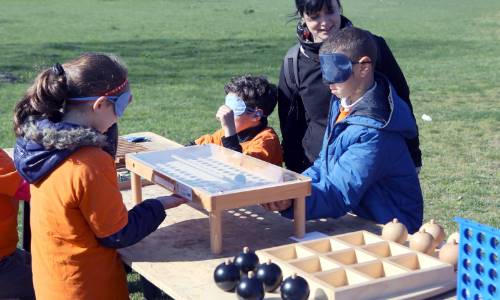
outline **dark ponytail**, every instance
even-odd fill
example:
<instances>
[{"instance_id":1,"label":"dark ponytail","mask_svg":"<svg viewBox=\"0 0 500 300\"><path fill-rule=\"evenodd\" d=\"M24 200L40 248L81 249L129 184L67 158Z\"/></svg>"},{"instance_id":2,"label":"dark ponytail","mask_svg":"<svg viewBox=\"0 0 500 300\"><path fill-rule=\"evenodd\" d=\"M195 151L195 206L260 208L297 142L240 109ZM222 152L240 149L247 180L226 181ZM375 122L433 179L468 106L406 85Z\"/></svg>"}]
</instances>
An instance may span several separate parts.
<instances>
[{"instance_id":1,"label":"dark ponytail","mask_svg":"<svg viewBox=\"0 0 500 300\"><path fill-rule=\"evenodd\" d=\"M76 105L67 104L65 99L77 97L99 96L123 83L127 78L127 69L123 63L115 56L111 54L95 53L85 53L73 60L67 62L62 65L57 64L53 67L44 71L37 76L34 83L27 91L21 100L15 105L14 120L14 129L16 136L23 136L22 125L32 118L44 118L56 122L60 121L65 111L70 109Z\"/></svg>"},{"instance_id":2,"label":"dark ponytail","mask_svg":"<svg viewBox=\"0 0 500 300\"><path fill-rule=\"evenodd\" d=\"M34 117L47 118L53 121L58 121L61 119L63 106L68 94L67 82L65 74L58 72L53 68L49 68L38 75L33 85L31 86L23 97L21 101L16 104L14 112L14 128L16 136L22 135L21 125L30 117Z\"/></svg>"}]
</instances>

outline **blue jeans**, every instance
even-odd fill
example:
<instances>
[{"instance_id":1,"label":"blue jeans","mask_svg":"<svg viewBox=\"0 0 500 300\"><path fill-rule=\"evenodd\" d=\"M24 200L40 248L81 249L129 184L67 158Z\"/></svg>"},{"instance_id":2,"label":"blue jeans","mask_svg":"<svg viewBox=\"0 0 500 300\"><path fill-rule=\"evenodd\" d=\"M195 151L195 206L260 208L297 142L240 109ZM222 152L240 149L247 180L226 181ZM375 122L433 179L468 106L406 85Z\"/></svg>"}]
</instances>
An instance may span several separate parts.
<instances>
[{"instance_id":1,"label":"blue jeans","mask_svg":"<svg viewBox=\"0 0 500 300\"><path fill-rule=\"evenodd\" d=\"M30 253L20 249L16 249L14 253L9 256L0 259L0 299L10 298L31 299L35 299L35 295L32 280L31 257Z\"/></svg>"}]
</instances>

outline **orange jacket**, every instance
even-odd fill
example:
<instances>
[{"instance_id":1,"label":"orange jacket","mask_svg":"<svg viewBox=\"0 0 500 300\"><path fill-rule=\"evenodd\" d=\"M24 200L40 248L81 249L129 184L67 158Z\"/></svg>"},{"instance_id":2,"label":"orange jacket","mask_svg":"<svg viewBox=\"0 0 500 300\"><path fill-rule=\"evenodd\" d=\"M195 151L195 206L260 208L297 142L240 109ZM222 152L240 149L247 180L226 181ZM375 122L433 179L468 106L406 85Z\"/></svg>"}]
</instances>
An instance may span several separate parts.
<instances>
[{"instance_id":1,"label":"orange jacket","mask_svg":"<svg viewBox=\"0 0 500 300\"><path fill-rule=\"evenodd\" d=\"M280 144L279 138L273 129L268 127L261 131L252 139L241 143L242 153L268 162L276 165L281 166L283 161L281 145ZM222 146L222 137L224 137L224 133L221 128L212 134L206 134L195 140L195 144L214 144Z\"/></svg>"},{"instance_id":2,"label":"orange jacket","mask_svg":"<svg viewBox=\"0 0 500 300\"><path fill-rule=\"evenodd\" d=\"M33 279L37 299L128 299L127 283L123 265L116 250L101 246L96 239L111 235L122 229L128 222L128 214L121 197L116 178L116 172L113 160L110 155L97 147L82 147L71 155L44 179L31 186L32 261Z\"/></svg>"},{"instance_id":3,"label":"orange jacket","mask_svg":"<svg viewBox=\"0 0 500 300\"><path fill-rule=\"evenodd\" d=\"M17 223L18 202L13 198L21 182L21 178L17 172L12 161L8 155L4 150L0 149L0 258L10 255L15 251L18 242Z\"/></svg>"}]
</instances>

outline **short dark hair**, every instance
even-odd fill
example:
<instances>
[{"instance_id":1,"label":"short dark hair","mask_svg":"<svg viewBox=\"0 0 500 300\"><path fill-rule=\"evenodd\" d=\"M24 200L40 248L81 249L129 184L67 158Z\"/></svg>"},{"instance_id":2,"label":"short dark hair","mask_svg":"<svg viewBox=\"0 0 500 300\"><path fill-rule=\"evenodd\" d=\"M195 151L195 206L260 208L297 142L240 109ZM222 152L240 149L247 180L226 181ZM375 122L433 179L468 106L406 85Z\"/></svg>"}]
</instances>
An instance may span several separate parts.
<instances>
[{"instance_id":1,"label":"short dark hair","mask_svg":"<svg viewBox=\"0 0 500 300\"><path fill-rule=\"evenodd\" d=\"M344 52L353 60L358 60L367 55L371 60L373 65L375 65L378 53L377 45L373 36L370 32L356 27L347 27L333 33L326 41L324 41L320 49L320 53L332 53L340 50Z\"/></svg>"},{"instance_id":2,"label":"short dark hair","mask_svg":"<svg viewBox=\"0 0 500 300\"><path fill-rule=\"evenodd\" d=\"M322 9L326 4L326 6L329 11L333 11L332 2L332 0L295 0L296 10L295 14L298 16L302 17L305 13L309 15L312 14L316 13L322 10ZM340 10L340 13L342 13L342 7L340 1L341 0L336 0Z\"/></svg>"},{"instance_id":3,"label":"short dark hair","mask_svg":"<svg viewBox=\"0 0 500 300\"><path fill-rule=\"evenodd\" d=\"M269 82L265 76L253 76L249 74L237 77L233 77L224 87L225 94L234 93L243 99L247 107L254 109L261 108L265 116L269 116L273 111L277 103L277 86Z\"/></svg>"}]
</instances>

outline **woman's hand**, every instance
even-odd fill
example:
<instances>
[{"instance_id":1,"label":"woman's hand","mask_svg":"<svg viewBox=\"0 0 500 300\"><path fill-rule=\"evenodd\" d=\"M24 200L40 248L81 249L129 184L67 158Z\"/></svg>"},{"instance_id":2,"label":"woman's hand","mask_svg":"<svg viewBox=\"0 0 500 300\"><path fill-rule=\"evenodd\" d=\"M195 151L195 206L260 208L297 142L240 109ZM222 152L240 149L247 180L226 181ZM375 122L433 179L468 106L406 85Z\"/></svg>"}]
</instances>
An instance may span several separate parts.
<instances>
[{"instance_id":1,"label":"woman's hand","mask_svg":"<svg viewBox=\"0 0 500 300\"><path fill-rule=\"evenodd\" d=\"M288 200L284 200L273 202L261 204L264 208L270 211L281 211L286 209L292 206L293 202L293 200L291 199L286 199Z\"/></svg>"},{"instance_id":2,"label":"woman's hand","mask_svg":"<svg viewBox=\"0 0 500 300\"><path fill-rule=\"evenodd\" d=\"M187 202L187 200L178 196L174 194L169 196L164 196L156 198L157 200L161 202L165 210L177 207L178 206Z\"/></svg>"},{"instance_id":3,"label":"woman's hand","mask_svg":"<svg viewBox=\"0 0 500 300\"><path fill-rule=\"evenodd\" d=\"M232 109L225 105L221 105L223 106L220 106L216 114L216 118L220 121L222 129L224 130L225 137L228 137L233 135L236 134L236 131L234 119L234 114L232 110Z\"/></svg>"}]
</instances>

